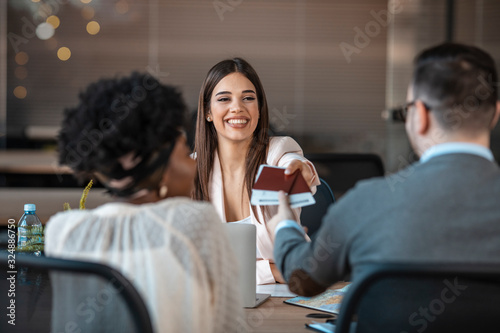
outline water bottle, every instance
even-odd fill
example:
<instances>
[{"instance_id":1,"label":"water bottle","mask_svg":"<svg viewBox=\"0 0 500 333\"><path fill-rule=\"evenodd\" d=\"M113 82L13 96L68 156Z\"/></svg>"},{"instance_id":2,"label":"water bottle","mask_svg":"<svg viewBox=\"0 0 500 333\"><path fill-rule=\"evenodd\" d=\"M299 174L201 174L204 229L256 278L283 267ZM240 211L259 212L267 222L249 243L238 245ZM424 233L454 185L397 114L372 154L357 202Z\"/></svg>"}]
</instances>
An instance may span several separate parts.
<instances>
[{"instance_id":1,"label":"water bottle","mask_svg":"<svg viewBox=\"0 0 500 333\"><path fill-rule=\"evenodd\" d=\"M42 242L42 225L40 220L36 214L36 204L24 204L24 213L19 221L18 226L18 243L17 243L19 250L33 249L33 251L29 251L37 256L42 255L40 250Z\"/></svg>"}]
</instances>

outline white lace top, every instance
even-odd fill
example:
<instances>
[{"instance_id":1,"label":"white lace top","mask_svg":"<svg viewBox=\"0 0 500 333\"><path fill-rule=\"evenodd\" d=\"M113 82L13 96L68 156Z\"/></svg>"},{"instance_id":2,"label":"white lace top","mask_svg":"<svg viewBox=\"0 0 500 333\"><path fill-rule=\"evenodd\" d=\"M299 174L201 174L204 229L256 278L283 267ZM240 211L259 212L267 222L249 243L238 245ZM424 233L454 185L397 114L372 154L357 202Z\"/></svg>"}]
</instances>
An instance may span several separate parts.
<instances>
[{"instance_id":1,"label":"white lace top","mask_svg":"<svg viewBox=\"0 0 500 333\"><path fill-rule=\"evenodd\" d=\"M147 305L155 332L236 332L245 331L240 325L245 322L236 281L236 263L223 230L221 221L212 205L208 203L195 202L186 198L173 198L150 204L136 205L121 203L110 203L93 210L74 210L56 214L49 220L45 234L45 249L46 255L105 263L123 273L136 287Z\"/></svg>"}]
</instances>

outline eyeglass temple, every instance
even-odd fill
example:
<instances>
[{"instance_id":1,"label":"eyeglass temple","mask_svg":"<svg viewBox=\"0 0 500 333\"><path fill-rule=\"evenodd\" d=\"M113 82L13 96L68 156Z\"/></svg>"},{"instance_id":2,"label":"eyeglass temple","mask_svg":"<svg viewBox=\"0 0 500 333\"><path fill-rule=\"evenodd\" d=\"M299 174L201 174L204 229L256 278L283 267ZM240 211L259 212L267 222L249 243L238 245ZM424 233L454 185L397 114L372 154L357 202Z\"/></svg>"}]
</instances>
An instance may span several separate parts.
<instances>
[{"instance_id":1,"label":"eyeglass temple","mask_svg":"<svg viewBox=\"0 0 500 333\"><path fill-rule=\"evenodd\" d=\"M387 121L400 122L404 122L403 113L403 107L398 107L394 108L388 109L382 111L381 114L381 118Z\"/></svg>"}]
</instances>

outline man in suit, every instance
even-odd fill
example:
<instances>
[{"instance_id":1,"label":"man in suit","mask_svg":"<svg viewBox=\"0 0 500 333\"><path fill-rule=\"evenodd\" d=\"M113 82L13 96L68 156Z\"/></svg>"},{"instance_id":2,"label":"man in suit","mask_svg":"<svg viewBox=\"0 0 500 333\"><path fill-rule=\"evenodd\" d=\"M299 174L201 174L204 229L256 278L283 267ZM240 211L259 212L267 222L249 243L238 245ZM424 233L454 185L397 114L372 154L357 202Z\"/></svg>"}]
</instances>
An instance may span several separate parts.
<instances>
[{"instance_id":1,"label":"man in suit","mask_svg":"<svg viewBox=\"0 0 500 333\"><path fill-rule=\"evenodd\" d=\"M489 148L491 131L497 122L500 114L500 104L497 100L498 80L494 61L491 56L476 47L447 43L425 50L416 58L414 75L408 90L407 103L401 110L406 120L406 130L414 151L421 158L418 162L390 176L360 182L338 202L330 207L314 242L306 242L302 228L295 223L286 199L282 193L279 212L268 225L269 232L275 236L275 261L292 290L299 294L309 296L320 293L334 283L351 274L354 281L365 263L380 262L406 262L410 263L451 262L459 263L500 262L500 170Z\"/></svg>"}]
</instances>

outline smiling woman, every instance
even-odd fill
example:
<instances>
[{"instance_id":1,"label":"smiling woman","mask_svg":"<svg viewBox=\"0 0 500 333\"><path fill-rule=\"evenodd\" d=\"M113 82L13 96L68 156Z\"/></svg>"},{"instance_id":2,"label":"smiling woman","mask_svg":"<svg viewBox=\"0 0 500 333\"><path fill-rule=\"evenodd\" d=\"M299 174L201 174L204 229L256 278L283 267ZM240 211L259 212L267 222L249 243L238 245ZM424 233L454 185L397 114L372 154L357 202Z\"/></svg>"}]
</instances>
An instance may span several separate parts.
<instances>
[{"instance_id":1,"label":"smiling woman","mask_svg":"<svg viewBox=\"0 0 500 333\"><path fill-rule=\"evenodd\" d=\"M230 142L250 141L257 126L259 118L259 111L256 90L252 82L240 73L236 72L225 76L216 86L213 91L210 106L210 110L208 114L217 132L217 138L219 142L226 140Z\"/></svg>"},{"instance_id":2,"label":"smiling woman","mask_svg":"<svg viewBox=\"0 0 500 333\"><path fill-rule=\"evenodd\" d=\"M269 116L266 96L258 75L248 62L240 58L220 61L208 73L200 92L195 143L198 172L195 182L195 199L212 201L223 221L235 223L253 223L257 229L257 284L284 282L274 264L273 253L273 241L266 228L266 221L276 214L276 206L250 206L251 191L259 165L264 164L285 167L290 174L299 169L313 191L319 183L314 165L304 158L301 147L290 137L269 137ZM300 216L300 209L296 209L295 216Z\"/></svg>"}]
</instances>

